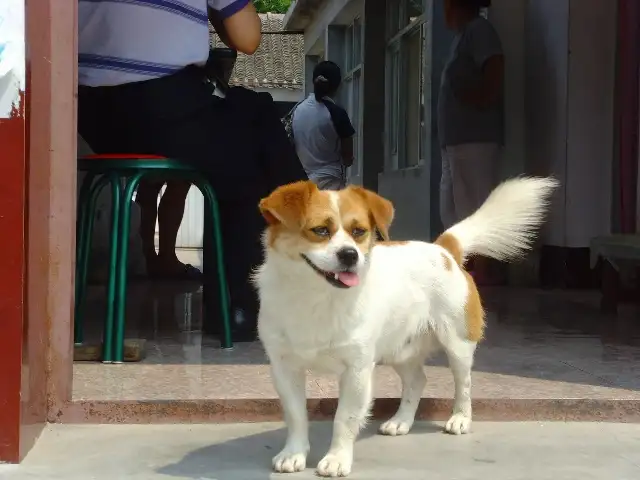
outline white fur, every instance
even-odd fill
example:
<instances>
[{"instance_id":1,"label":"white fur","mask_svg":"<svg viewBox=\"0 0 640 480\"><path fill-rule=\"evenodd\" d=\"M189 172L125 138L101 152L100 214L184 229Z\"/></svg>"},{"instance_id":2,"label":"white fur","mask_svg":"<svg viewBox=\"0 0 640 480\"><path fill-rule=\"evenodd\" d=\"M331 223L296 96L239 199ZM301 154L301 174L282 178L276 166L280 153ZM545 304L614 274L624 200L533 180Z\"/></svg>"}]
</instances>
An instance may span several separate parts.
<instances>
[{"instance_id":1,"label":"white fur","mask_svg":"<svg viewBox=\"0 0 640 480\"><path fill-rule=\"evenodd\" d=\"M504 182L493 191L480 209L467 218L447 230L454 235L462 245L466 255L473 253L487 256L501 260L511 260L521 256L528 251L547 210L550 193L559 185L555 178L519 177Z\"/></svg>"},{"instance_id":2,"label":"white fur","mask_svg":"<svg viewBox=\"0 0 640 480\"><path fill-rule=\"evenodd\" d=\"M426 357L440 348L446 352L455 381L454 409L444 429L451 434L469 433L471 425L471 370L476 343L468 340L465 311L469 288L462 269L455 266L451 255L438 245L416 241L394 246L376 245L359 266L361 285L348 289L335 288L294 255L277 248L267 248L266 260L255 276L260 296L259 334L271 362L273 379L282 403L288 430L288 437L284 448L273 460L273 468L280 473L304 470L309 449L305 388L305 373L308 369L340 375L340 393L330 450L317 466L317 473L322 476L347 476L352 470L354 440L366 421L372 399L372 378L375 365L379 363L391 364L403 381L401 404L396 414L379 428L385 435L403 435L410 430L426 381L423 366ZM557 183L551 179L518 178L501 184L476 213L450 229L464 249L464 255L480 252L502 260L520 253L530 245L536 228L542 221L547 198ZM322 269L329 270L336 249L345 244L356 245L341 229L324 250L314 254L312 261L324 261Z\"/></svg>"}]
</instances>

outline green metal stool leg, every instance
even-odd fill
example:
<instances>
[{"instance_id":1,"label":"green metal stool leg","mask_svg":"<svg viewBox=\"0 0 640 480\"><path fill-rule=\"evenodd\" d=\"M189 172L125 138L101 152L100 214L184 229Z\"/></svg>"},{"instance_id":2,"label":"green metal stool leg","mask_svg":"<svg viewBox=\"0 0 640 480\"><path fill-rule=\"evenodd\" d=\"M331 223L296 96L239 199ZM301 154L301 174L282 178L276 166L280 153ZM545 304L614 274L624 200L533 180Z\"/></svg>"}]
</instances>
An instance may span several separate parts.
<instances>
[{"instance_id":1,"label":"green metal stool leg","mask_svg":"<svg viewBox=\"0 0 640 480\"><path fill-rule=\"evenodd\" d=\"M123 193L120 218L121 220L119 231L119 249L118 262L116 268L117 279L116 282L116 303L115 326L113 363L122 363L124 360L124 343L125 325L127 276L128 252L132 196L140 181L146 172L140 171L127 180Z\"/></svg>"},{"instance_id":2,"label":"green metal stool leg","mask_svg":"<svg viewBox=\"0 0 640 480\"><path fill-rule=\"evenodd\" d=\"M225 268L225 263L222 236L220 216L217 200L214 192L208 181L200 180L197 185L202 192L211 215L212 223L212 235L216 256L220 300L221 312L223 323L223 336L221 342L222 349L229 349L233 348L231 329L229 292Z\"/></svg>"},{"instance_id":3,"label":"green metal stool leg","mask_svg":"<svg viewBox=\"0 0 640 480\"><path fill-rule=\"evenodd\" d=\"M76 234L76 276L79 276L80 264L79 259L82 258L83 253L82 253L86 243L86 226L88 210L89 195L96 175L92 173L87 173L81 186L78 200L76 226L77 231ZM76 287L79 285L77 282Z\"/></svg>"},{"instance_id":4,"label":"green metal stool leg","mask_svg":"<svg viewBox=\"0 0 640 480\"><path fill-rule=\"evenodd\" d=\"M109 263L109 268L107 289L106 294L107 308L104 325L103 336L103 362L106 363L113 361L113 334L114 318L116 306L117 267L119 244L119 234L121 210L121 179L118 173L114 172L108 175L111 188L112 203Z\"/></svg>"},{"instance_id":5,"label":"green metal stool leg","mask_svg":"<svg viewBox=\"0 0 640 480\"><path fill-rule=\"evenodd\" d=\"M75 276L74 339L74 343L80 344L84 341L83 323L79 314L80 306L84 299L85 287L80 280L83 267L84 250L86 247L86 235L89 207L89 198L91 187L96 176L91 173L87 173L83 181L78 198L76 225L76 261Z\"/></svg>"},{"instance_id":6,"label":"green metal stool leg","mask_svg":"<svg viewBox=\"0 0 640 480\"><path fill-rule=\"evenodd\" d=\"M80 338L83 338L83 313L86 294L88 271L93 234L94 223L97 199L102 190L110 180L106 177L102 177L90 187L87 210L84 216L86 222L83 228L81 255L77 281L79 284L79 297L76 301L76 308L74 320Z\"/></svg>"}]
</instances>

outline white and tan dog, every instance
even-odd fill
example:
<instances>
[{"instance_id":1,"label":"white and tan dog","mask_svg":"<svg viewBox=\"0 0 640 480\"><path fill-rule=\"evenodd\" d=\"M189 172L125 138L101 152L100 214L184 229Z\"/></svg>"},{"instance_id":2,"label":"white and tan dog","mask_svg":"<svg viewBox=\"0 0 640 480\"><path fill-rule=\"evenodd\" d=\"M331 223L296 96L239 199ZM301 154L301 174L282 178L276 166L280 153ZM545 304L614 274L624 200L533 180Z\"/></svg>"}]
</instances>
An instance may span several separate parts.
<instances>
[{"instance_id":1,"label":"white and tan dog","mask_svg":"<svg viewBox=\"0 0 640 480\"><path fill-rule=\"evenodd\" d=\"M255 275L260 297L259 334L271 363L273 380L284 410L289 435L283 450L273 458L273 468L280 473L305 470L309 447L304 373L309 370L339 374L340 392L330 450L317 466L319 476L347 476L352 470L354 440L366 420L372 399L372 381L374 366L379 363L392 365L402 380L402 399L397 413L379 429L383 435L404 435L411 429L426 380L423 368L426 357L441 348L446 352L455 382L454 409L444 429L451 434L469 433L471 423L471 371L476 344L483 337L484 313L474 281L462 267L467 256L476 253L505 261L520 256L530 247L538 226L542 223L548 200L557 182L550 178L515 178L500 185L476 213L446 231L434 242L376 242L376 229L386 238L395 212L391 203L374 193L353 185L341 191L320 191L310 182L300 182L278 188L259 205L269 225L265 234L266 260Z\"/></svg>"}]
</instances>

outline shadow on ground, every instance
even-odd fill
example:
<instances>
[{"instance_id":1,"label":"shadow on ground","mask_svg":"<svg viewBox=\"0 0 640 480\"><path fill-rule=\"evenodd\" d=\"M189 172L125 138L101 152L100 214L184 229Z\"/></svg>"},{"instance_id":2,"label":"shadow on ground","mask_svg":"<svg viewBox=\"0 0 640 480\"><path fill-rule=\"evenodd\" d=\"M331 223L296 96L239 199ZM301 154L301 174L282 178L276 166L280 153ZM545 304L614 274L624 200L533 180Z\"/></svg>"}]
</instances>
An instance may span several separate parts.
<instances>
[{"instance_id":1,"label":"shadow on ground","mask_svg":"<svg viewBox=\"0 0 640 480\"><path fill-rule=\"evenodd\" d=\"M195 450L187 454L179 461L156 470L158 474L181 479L214 480L226 480L231 478L241 480L266 480L288 476L283 474L276 474L271 471L271 458L280 451L286 440L286 429L280 428L226 441ZM310 433L311 451L307 461L307 468L305 472L296 473L295 478L313 478L315 467L329 448L332 426L331 422L311 423ZM428 434L442 435L442 426L429 423L418 423L407 437ZM364 431L358 438L358 443L377 435L378 422ZM368 470L373 468L369 461Z\"/></svg>"}]
</instances>

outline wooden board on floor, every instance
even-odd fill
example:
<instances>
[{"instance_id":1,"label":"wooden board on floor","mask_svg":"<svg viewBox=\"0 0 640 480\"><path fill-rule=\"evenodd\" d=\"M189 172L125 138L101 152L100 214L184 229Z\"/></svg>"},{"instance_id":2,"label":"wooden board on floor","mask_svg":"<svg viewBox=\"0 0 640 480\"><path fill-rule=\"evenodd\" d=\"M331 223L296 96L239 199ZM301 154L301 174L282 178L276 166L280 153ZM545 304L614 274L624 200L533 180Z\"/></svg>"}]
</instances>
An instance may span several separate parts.
<instances>
[{"instance_id":1,"label":"wooden board on floor","mask_svg":"<svg viewBox=\"0 0 640 480\"><path fill-rule=\"evenodd\" d=\"M74 346L74 361L89 362L97 362L102 360L102 344L83 344ZM142 339L125 339L124 348L124 362L139 362L143 360L145 356L145 350L146 340Z\"/></svg>"}]
</instances>

